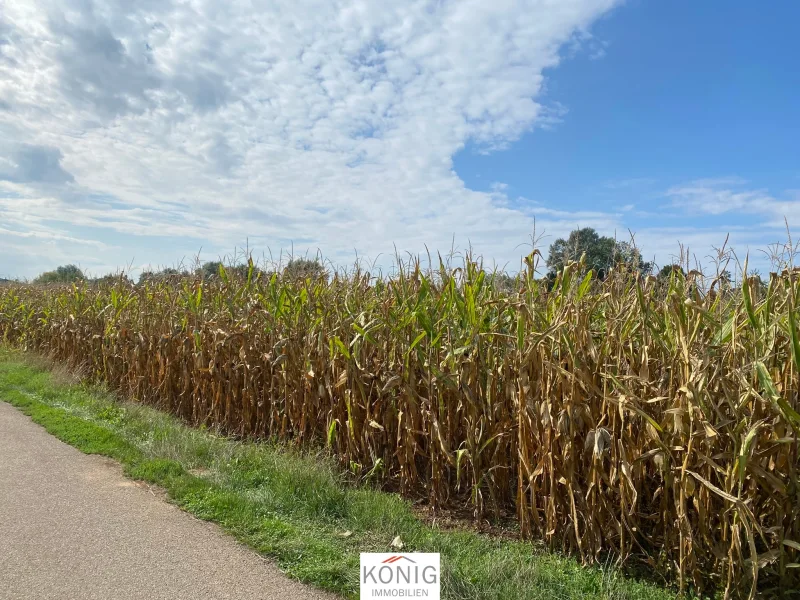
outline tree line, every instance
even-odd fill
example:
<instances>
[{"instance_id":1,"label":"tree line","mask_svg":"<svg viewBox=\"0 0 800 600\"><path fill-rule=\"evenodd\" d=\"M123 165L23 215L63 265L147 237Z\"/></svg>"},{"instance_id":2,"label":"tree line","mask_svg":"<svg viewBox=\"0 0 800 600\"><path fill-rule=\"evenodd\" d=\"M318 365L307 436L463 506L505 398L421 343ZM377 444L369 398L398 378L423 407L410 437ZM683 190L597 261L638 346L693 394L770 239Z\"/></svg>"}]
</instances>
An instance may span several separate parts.
<instances>
[{"instance_id":1,"label":"tree line","mask_svg":"<svg viewBox=\"0 0 800 600\"><path fill-rule=\"evenodd\" d=\"M686 275L681 265L671 264L663 266L657 273L653 273L654 264L644 260L640 250L631 243L600 235L595 229L588 227L573 230L566 239L562 238L556 239L550 246L546 261L547 269L546 278L553 280L566 264L579 261L582 257L585 271L592 270L596 278L603 279L612 268L619 267L644 275L654 274L661 278L668 277L676 269ZM250 268L255 268L256 273L263 273L256 267L252 267L252 263L245 263L229 266L220 261L210 261L204 263L192 271L174 268L143 271L139 277L138 283L194 274L205 279L217 278L223 269L229 274L246 277ZM81 281L100 282L117 280L122 278L133 284L132 280L123 274L111 274L95 278L88 278L78 266L69 263L40 275L32 281L37 284L70 283ZM318 259L292 258L281 271L283 275L306 277L316 277L327 273L324 266ZM497 283L504 286L504 280L513 281L509 275L498 274Z\"/></svg>"},{"instance_id":2,"label":"tree line","mask_svg":"<svg viewBox=\"0 0 800 600\"><path fill-rule=\"evenodd\" d=\"M183 277L193 274L204 279L212 279L222 276L223 271L228 276L236 276L244 278L265 273L250 262L233 265L226 265L221 261L209 261L192 270L169 267L156 270L147 270L142 272L137 280L139 284L151 281ZM42 273L32 281L36 284L54 284L75 283L83 281L94 283L112 282L122 280L134 285L133 280L124 273L110 274L98 277L87 277L79 267L73 264L58 266L55 270ZM283 276L310 277L314 278L323 275L326 271L324 266L318 259L292 258L281 271Z\"/></svg>"}]
</instances>

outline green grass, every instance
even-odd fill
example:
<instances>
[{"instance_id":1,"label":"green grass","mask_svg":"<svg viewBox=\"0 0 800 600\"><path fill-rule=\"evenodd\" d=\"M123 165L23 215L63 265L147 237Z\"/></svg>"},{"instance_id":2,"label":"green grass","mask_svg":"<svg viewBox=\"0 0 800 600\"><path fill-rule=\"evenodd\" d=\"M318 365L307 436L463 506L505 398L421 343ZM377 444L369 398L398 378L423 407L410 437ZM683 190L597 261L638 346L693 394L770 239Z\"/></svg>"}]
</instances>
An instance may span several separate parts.
<instances>
[{"instance_id":1,"label":"green grass","mask_svg":"<svg viewBox=\"0 0 800 600\"><path fill-rule=\"evenodd\" d=\"M58 438L86 453L106 455L122 463L127 476L163 487L170 501L201 519L216 522L236 538L266 556L273 557L284 572L294 578L354 599L358 594L359 551L391 551L390 542L399 535L408 551L441 552L443 569L442 590L444 599L605 599L656 600L675 598L675 593L653 584L629 579L613 569L587 568L570 558L551 553L529 543L498 539L468 531L439 530L417 519L407 501L393 494L350 484L322 452L316 454L267 443L240 442L183 425L170 415L135 403L117 401L113 395L97 387L77 383L47 367L45 361L0 348L0 398L20 409Z\"/></svg>"}]
</instances>

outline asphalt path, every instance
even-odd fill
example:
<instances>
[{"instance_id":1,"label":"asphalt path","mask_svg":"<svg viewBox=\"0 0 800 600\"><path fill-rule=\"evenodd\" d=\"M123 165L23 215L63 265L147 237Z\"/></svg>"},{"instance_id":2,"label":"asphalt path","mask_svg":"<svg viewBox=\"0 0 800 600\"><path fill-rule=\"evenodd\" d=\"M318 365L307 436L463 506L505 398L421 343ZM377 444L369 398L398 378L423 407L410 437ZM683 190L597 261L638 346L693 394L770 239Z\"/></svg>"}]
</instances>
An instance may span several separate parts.
<instances>
[{"instance_id":1,"label":"asphalt path","mask_svg":"<svg viewBox=\"0 0 800 600\"><path fill-rule=\"evenodd\" d=\"M58 440L8 404L0 400L0 599L77 599L120 600L129 599L238 599L333 600L331 596L286 578L275 565L242 546L213 525L198 520L164 501L159 492L125 478L116 462L101 457L88 456Z\"/></svg>"}]
</instances>

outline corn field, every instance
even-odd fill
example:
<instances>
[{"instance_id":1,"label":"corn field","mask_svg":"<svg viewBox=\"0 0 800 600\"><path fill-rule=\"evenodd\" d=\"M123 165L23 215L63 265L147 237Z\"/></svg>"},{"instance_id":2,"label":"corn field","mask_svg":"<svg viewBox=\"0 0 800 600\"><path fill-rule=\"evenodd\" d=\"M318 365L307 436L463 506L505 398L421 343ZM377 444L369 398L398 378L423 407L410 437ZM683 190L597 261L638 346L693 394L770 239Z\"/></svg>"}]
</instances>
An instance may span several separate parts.
<instances>
[{"instance_id":1,"label":"corn field","mask_svg":"<svg viewBox=\"0 0 800 600\"><path fill-rule=\"evenodd\" d=\"M581 263L568 265L553 282L532 278L532 263L505 292L479 263L466 259L462 268L398 265L393 277L375 278L357 268L348 274L300 278L247 270L243 276L224 269L213 279L190 276L135 285L125 282L48 287L19 284L0 287L0 332L6 343L53 355L140 401L164 407L191 423L217 426L232 434L328 445L345 467L376 478L412 497L424 496L434 507L469 506L477 517L515 513L522 533L591 562L615 559L645 563L683 588L735 597L770 595L800 587L800 465L798 461L800 340L797 328L800 272L772 273L767 285L746 276L739 288L708 291L677 270L667 279L613 272L601 282L584 275Z\"/></svg>"}]
</instances>

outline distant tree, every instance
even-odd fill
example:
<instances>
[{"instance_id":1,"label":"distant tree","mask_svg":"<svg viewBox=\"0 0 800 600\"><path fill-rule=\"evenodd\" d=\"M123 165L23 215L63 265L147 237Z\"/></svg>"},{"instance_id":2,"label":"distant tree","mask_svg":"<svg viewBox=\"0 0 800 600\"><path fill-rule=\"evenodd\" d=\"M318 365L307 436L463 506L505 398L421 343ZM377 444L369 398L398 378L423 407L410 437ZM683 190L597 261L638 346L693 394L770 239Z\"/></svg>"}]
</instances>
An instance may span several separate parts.
<instances>
[{"instance_id":1,"label":"distant tree","mask_svg":"<svg viewBox=\"0 0 800 600\"><path fill-rule=\"evenodd\" d=\"M201 275L203 279L212 279L219 276L220 268L223 264L219 261L211 261L203 264L199 270L199 274Z\"/></svg>"},{"instance_id":2,"label":"distant tree","mask_svg":"<svg viewBox=\"0 0 800 600\"><path fill-rule=\"evenodd\" d=\"M617 241L614 246L611 266L622 265L628 268L643 275L650 274L653 268L653 262L644 261L640 251L630 243Z\"/></svg>"},{"instance_id":3,"label":"distant tree","mask_svg":"<svg viewBox=\"0 0 800 600\"><path fill-rule=\"evenodd\" d=\"M327 275L325 268L318 260L313 260L302 258L291 259L283 271L284 276L306 279L307 278L316 279Z\"/></svg>"},{"instance_id":4,"label":"distant tree","mask_svg":"<svg viewBox=\"0 0 800 600\"><path fill-rule=\"evenodd\" d=\"M40 284L57 283L72 283L86 279L83 273L76 265L70 264L59 266L53 271L45 272L34 279L34 283Z\"/></svg>"},{"instance_id":5,"label":"distant tree","mask_svg":"<svg viewBox=\"0 0 800 600\"><path fill-rule=\"evenodd\" d=\"M517 287L517 278L502 271L497 271L491 275L491 281L495 288L500 291L506 293L513 293Z\"/></svg>"},{"instance_id":6,"label":"distant tree","mask_svg":"<svg viewBox=\"0 0 800 600\"><path fill-rule=\"evenodd\" d=\"M132 285L133 281L124 273L110 273L103 276L91 279L90 282L94 284L107 284L124 283L128 285Z\"/></svg>"},{"instance_id":7,"label":"distant tree","mask_svg":"<svg viewBox=\"0 0 800 600\"><path fill-rule=\"evenodd\" d=\"M174 268L165 268L159 271L143 271L140 275L138 282L140 285L146 282L158 280L171 279L188 276L190 274L185 271L181 272Z\"/></svg>"},{"instance_id":8,"label":"distant tree","mask_svg":"<svg viewBox=\"0 0 800 600\"><path fill-rule=\"evenodd\" d=\"M731 291L733 284L733 276L729 270L725 270L717 277L718 286L719 291Z\"/></svg>"},{"instance_id":9,"label":"distant tree","mask_svg":"<svg viewBox=\"0 0 800 600\"><path fill-rule=\"evenodd\" d=\"M657 275L657 278L662 279L669 279L673 272L680 272L685 278L686 274L683 268L679 265L675 264L666 265L661 268Z\"/></svg>"},{"instance_id":10,"label":"distant tree","mask_svg":"<svg viewBox=\"0 0 800 600\"><path fill-rule=\"evenodd\" d=\"M595 270L599 278L604 278L610 268L622 264L640 273L648 273L651 268L651 264L644 261L639 251L629 243L617 241L613 238L599 235L593 228L583 228L572 231L567 239L559 238L550 246L547 265L551 273L555 274L570 262L578 261L585 253L585 268Z\"/></svg>"},{"instance_id":11,"label":"distant tree","mask_svg":"<svg viewBox=\"0 0 800 600\"><path fill-rule=\"evenodd\" d=\"M239 278L246 280L250 269L250 263L241 263L229 268L228 266L227 271L230 276L232 274ZM262 276L268 277L272 275L264 271L253 264L252 280L255 280Z\"/></svg>"},{"instance_id":12,"label":"distant tree","mask_svg":"<svg viewBox=\"0 0 800 600\"><path fill-rule=\"evenodd\" d=\"M246 280L250 271L251 263L247 262L233 265L226 265L219 261L205 262L200 269L198 269L196 273L206 280L219 278L223 269L228 278L233 278ZM253 264L252 279L255 280L264 272Z\"/></svg>"}]
</instances>

